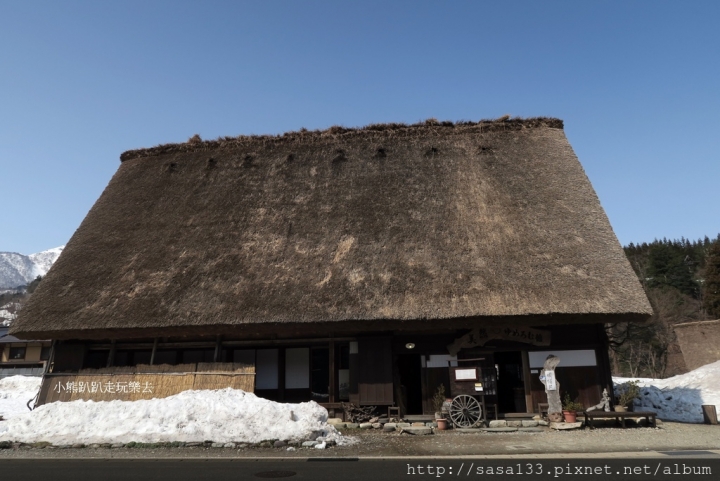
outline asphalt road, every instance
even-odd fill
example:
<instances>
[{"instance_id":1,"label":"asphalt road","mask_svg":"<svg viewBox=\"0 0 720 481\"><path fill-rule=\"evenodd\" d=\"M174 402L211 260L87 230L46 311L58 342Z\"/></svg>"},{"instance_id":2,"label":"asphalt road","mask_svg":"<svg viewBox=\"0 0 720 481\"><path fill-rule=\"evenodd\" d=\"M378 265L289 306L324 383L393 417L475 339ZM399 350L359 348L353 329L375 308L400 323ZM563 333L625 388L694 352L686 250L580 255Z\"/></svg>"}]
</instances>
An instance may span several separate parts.
<instances>
[{"instance_id":1,"label":"asphalt road","mask_svg":"<svg viewBox=\"0 0 720 481\"><path fill-rule=\"evenodd\" d=\"M132 480L183 481L188 480L201 481L282 479L295 480L331 480L335 481L457 478L478 479L496 478L503 479L530 479L539 481L565 479L627 480L716 479L720 478L720 456L695 455L617 459L521 459L515 458L473 459L440 459L434 458L380 459L327 458L307 459L59 459L0 459L0 478L4 480L82 481L87 480L107 481Z\"/></svg>"}]
</instances>

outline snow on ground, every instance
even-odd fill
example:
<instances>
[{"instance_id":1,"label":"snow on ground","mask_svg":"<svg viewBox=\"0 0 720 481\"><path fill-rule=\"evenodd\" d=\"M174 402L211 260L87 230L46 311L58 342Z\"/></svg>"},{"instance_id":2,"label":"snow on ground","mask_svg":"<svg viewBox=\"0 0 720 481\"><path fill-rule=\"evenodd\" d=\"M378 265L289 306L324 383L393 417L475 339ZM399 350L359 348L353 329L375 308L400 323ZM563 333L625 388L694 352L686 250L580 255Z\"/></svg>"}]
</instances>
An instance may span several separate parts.
<instances>
[{"instance_id":1,"label":"snow on ground","mask_svg":"<svg viewBox=\"0 0 720 481\"><path fill-rule=\"evenodd\" d=\"M300 441L308 439L314 432L342 445L349 441L327 423L328 411L316 403L285 404L266 400L240 390L227 389L187 391L166 398L134 401L87 401L57 402L41 406L31 412L17 413L11 416L8 421L0 422L0 441L6 440L26 443L46 441L56 445L142 442L147 443L170 442L200 442L208 440L221 443L252 443L268 440Z\"/></svg>"},{"instance_id":2,"label":"snow on ground","mask_svg":"<svg viewBox=\"0 0 720 481\"><path fill-rule=\"evenodd\" d=\"M666 379L630 378L613 377L616 391L622 388L622 384L632 380L637 380L641 389L640 399L635 401L635 411L645 410L657 412L659 418L664 420L694 423L703 423L703 418L701 405L715 405L717 410L720 414L720 360L687 373Z\"/></svg>"},{"instance_id":3,"label":"snow on ground","mask_svg":"<svg viewBox=\"0 0 720 481\"><path fill-rule=\"evenodd\" d=\"M29 413L27 402L35 397L40 387L42 377L18 376L10 376L0 380L0 415L5 419L9 419L19 414Z\"/></svg>"}]
</instances>

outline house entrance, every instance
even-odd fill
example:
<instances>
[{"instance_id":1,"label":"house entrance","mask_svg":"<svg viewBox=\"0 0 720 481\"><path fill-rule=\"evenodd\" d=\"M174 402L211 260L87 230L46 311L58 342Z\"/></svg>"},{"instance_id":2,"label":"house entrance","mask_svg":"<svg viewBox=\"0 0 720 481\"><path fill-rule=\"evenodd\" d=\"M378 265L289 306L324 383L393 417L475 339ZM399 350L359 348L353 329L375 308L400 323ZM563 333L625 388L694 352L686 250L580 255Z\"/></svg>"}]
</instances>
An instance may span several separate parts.
<instances>
[{"instance_id":1,"label":"house entrance","mask_svg":"<svg viewBox=\"0 0 720 481\"><path fill-rule=\"evenodd\" d=\"M400 405L405 407L405 414L415 415L416 414L423 414L422 373L422 363L420 354L402 354L398 356L398 367L400 378L400 394L401 398Z\"/></svg>"},{"instance_id":2,"label":"house entrance","mask_svg":"<svg viewBox=\"0 0 720 481\"><path fill-rule=\"evenodd\" d=\"M522 357L520 351L510 351L506 352L494 352L494 360L497 376L497 395L498 411L502 413L507 413L526 412L525 389L524 389Z\"/></svg>"}]
</instances>

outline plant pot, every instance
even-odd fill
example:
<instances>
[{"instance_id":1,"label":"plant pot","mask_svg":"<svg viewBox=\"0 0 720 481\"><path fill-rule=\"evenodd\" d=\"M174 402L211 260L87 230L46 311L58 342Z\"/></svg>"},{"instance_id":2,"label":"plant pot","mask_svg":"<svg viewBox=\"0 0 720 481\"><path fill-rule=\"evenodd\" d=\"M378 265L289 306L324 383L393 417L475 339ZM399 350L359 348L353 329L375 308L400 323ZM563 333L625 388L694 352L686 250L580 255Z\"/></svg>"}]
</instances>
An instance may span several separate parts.
<instances>
[{"instance_id":1,"label":"plant pot","mask_svg":"<svg viewBox=\"0 0 720 481\"><path fill-rule=\"evenodd\" d=\"M575 423L577 420L577 413L574 411L563 411L563 416L566 423Z\"/></svg>"},{"instance_id":2,"label":"plant pot","mask_svg":"<svg viewBox=\"0 0 720 481\"><path fill-rule=\"evenodd\" d=\"M447 430L448 426L448 422L447 419L442 418L440 419L436 419L437 427L438 430Z\"/></svg>"},{"instance_id":3,"label":"plant pot","mask_svg":"<svg viewBox=\"0 0 720 481\"><path fill-rule=\"evenodd\" d=\"M626 406L616 405L614 407L614 411L617 412L627 412L627 410Z\"/></svg>"}]
</instances>

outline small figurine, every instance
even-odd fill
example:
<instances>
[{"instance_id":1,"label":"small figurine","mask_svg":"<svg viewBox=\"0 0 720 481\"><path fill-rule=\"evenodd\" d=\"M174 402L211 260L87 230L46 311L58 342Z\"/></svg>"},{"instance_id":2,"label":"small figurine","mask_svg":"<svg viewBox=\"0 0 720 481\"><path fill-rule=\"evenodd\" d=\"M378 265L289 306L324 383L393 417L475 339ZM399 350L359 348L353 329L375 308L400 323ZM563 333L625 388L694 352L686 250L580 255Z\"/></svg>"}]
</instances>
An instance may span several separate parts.
<instances>
[{"instance_id":1,"label":"small figurine","mask_svg":"<svg viewBox=\"0 0 720 481\"><path fill-rule=\"evenodd\" d=\"M602 409L606 412L610 412L610 399L606 387L602 393L602 398L600 403L587 409L587 411L599 410Z\"/></svg>"}]
</instances>

